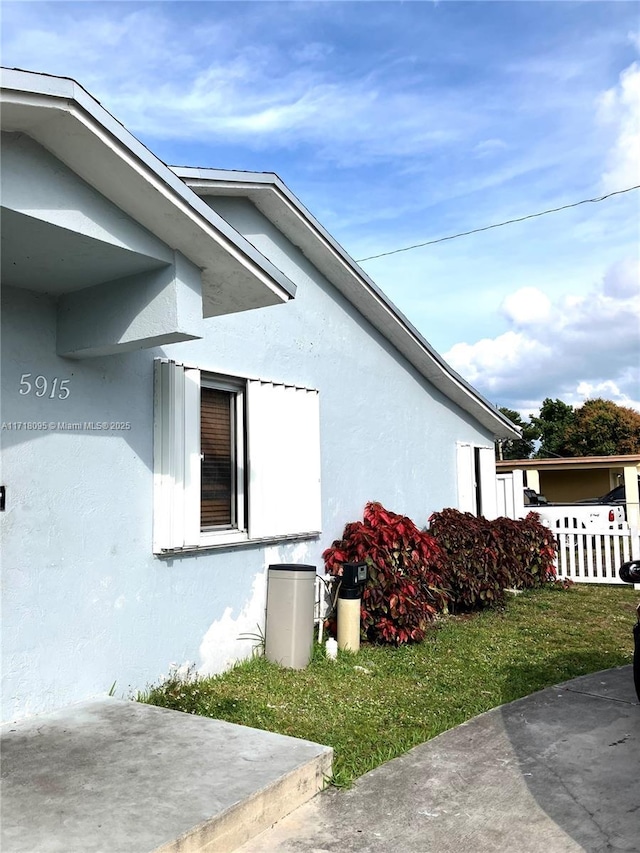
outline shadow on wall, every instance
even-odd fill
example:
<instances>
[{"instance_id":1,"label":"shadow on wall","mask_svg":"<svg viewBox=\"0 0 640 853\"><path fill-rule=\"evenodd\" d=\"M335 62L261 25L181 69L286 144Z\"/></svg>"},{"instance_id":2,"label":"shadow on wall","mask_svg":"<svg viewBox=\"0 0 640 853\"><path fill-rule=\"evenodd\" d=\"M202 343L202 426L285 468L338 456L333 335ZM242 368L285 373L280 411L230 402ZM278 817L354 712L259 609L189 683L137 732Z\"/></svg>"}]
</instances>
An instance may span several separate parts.
<instances>
[{"instance_id":1,"label":"shadow on wall","mask_svg":"<svg viewBox=\"0 0 640 853\"><path fill-rule=\"evenodd\" d=\"M121 458L127 466L130 460L142 463L149 472L153 471L153 359L169 357L170 351L158 347L87 359L62 358L56 354L56 298L48 295L6 288L1 296L4 321L2 339L2 373L3 417L2 446L6 449L22 445L31 445L30 454L41 439L57 442L55 451L47 450L58 460L68 453L67 464L73 459L81 467L96 463L95 448L85 444L90 439L110 440L109 459ZM125 445L131 450L118 449L113 445Z\"/></svg>"},{"instance_id":2,"label":"shadow on wall","mask_svg":"<svg viewBox=\"0 0 640 853\"><path fill-rule=\"evenodd\" d=\"M221 617L213 622L202 639L199 649L200 663L196 670L202 675L210 675L222 672L238 661L250 657L254 650L261 646L261 639L265 633L265 621L268 566L273 565L310 562L311 545L308 541L275 545L266 548L264 552L264 562L262 570L254 575L251 588L251 592L239 610L228 606Z\"/></svg>"}]
</instances>

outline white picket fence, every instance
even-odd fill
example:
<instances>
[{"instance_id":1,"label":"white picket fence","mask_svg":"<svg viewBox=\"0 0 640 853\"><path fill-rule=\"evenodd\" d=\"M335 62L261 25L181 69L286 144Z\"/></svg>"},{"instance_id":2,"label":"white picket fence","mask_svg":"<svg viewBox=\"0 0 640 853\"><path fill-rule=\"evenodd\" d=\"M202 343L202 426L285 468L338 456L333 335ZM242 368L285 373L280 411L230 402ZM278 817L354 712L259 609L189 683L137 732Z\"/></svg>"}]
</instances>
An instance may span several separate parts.
<instances>
[{"instance_id":1,"label":"white picket fence","mask_svg":"<svg viewBox=\"0 0 640 853\"><path fill-rule=\"evenodd\" d=\"M556 506L524 506L522 499L523 493L523 482L522 471L517 470L512 473L497 475L496 480L498 514L513 518L522 518L530 511L537 512L541 517L542 522L554 532L557 543L556 571L559 579L569 579L575 582L586 583L619 584L618 571L622 563L634 559L640 559L640 535L638 529L631 529L627 523L602 527L600 520L594 521L591 511L593 507L576 505Z\"/></svg>"},{"instance_id":2,"label":"white picket fence","mask_svg":"<svg viewBox=\"0 0 640 853\"><path fill-rule=\"evenodd\" d=\"M633 530L626 524L617 529L580 529L559 524L552 528L556 538L558 548L556 562L557 575L559 579L569 579L578 583L594 583L615 584L622 583L618 577L618 571L622 563L634 559L640 559L640 536L638 530Z\"/></svg>"}]
</instances>

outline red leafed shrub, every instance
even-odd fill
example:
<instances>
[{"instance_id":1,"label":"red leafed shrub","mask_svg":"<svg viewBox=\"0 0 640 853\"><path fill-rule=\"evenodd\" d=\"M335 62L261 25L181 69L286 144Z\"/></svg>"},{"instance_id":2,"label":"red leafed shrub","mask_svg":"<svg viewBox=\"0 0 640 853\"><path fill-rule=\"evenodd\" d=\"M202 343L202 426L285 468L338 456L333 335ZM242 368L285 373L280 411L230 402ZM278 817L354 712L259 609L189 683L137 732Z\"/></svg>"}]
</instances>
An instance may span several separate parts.
<instances>
[{"instance_id":1,"label":"red leafed shrub","mask_svg":"<svg viewBox=\"0 0 640 853\"><path fill-rule=\"evenodd\" d=\"M397 644L423 640L428 624L438 612L447 609L448 595L441 585L443 554L433 537L422 531L408 518L384 509L380 503L370 502L365 507L363 521L346 524L341 541L337 540L323 553L326 569L332 575L341 576L344 562L367 562L369 577L363 593L361 608L362 630L366 638L372 641Z\"/></svg>"},{"instance_id":2,"label":"red leafed shrub","mask_svg":"<svg viewBox=\"0 0 640 853\"><path fill-rule=\"evenodd\" d=\"M555 540L550 530L542 525L534 512L521 521L502 518L490 520L453 509L446 509L432 515L429 521L429 532L445 552L445 583L451 592L454 610L472 610L503 602L506 588L532 588L555 580L554 560L555 552Z\"/></svg>"},{"instance_id":3,"label":"red leafed shrub","mask_svg":"<svg viewBox=\"0 0 640 853\"><path fill-rule=\"evenodd\" d=\"M524 519L514 520L502 517L490 522L500 546L499 551L503 560L507 562L511 577L511 587L519 589L539 587L556 579L554 563L557 547L555 538L550 529L543 525L538 514L531 511Z\"/></svg>"},{"instance_id":4,"label":"red leafed shrub","mask_svg":"<svg viewBox=\"0 0 640 853\"><path fill-rule=\"evenodd\" d=\"M451 610L466 611L501 602L505 596L504 589L510 586L510 576L506 566L499 559L498 544L487 519L453 509L445 509L429 518L429 530L446 554L446 577L453 601Z\"/></svg>"}]
</instances>

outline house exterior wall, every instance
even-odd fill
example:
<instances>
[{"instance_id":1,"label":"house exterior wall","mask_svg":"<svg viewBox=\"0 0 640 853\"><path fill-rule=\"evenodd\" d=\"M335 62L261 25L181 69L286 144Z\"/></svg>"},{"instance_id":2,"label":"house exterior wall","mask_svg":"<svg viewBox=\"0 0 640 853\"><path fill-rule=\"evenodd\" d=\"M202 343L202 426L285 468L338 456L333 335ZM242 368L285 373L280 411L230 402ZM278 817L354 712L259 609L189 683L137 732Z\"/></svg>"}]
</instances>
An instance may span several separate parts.
<instances>
[{"instance_id":1,"label":"house exterior wall","mask_svg":"<svg viewBox=\"0 0 640 853\"><path fill-rule=\"evenodd\" d=\"M204 672L216 672L251 652L252 642L238 638L264 622L266 568L274 562L303 562L322 568L321 552L341 533L345 523L360 518L365 501L376 500L424 525L432 511L456 504L456 441L488 446L493 438L420 376L362 316L250 205L244 213L259 231L255 242L298 287L296 299L289 304L206 320L204 339L78 361L56 356L57 298L39 292L4 287L2 313L2 482L7 488L6 509L1 515L3 575L3 721L48 710L110 691L126 696L167 674L171 665L192 665ZM322 533L319 539L237 546L158 558L152 555L153 464L153 359L161 356L206 370L291 383L319 390L322 481ZM39 397L20 380L46 377L48 391ZM59 395L60 382L67 381L68 397ZM118 427L97 430L101 421Z\"/></svg>"}]
</instances>

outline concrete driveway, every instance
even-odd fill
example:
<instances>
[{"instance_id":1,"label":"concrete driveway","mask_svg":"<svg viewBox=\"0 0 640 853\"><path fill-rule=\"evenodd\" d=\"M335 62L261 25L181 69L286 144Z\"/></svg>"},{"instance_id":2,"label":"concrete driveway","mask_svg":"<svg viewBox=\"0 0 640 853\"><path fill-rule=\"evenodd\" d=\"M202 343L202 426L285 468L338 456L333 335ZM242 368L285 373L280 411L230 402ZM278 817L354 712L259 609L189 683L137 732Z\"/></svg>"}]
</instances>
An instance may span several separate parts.
<instances>
[{"instance_id":1,"label":"concrete driveway","mask_svg":"<svg viewBox=\"0 0 640 853\"><path fill-rule=\"evenodd\" d=\"M627 853L640 851L640 709L633 687L631 667L622 667L575 679L487 712L363 776L350 791L327 790L239 849L244 853L344 853L355 850L364 853L536 853Z\"/></svg>"}]
</instances>

